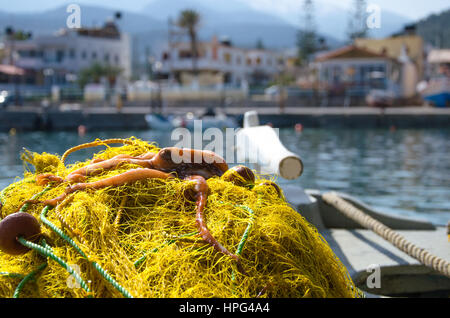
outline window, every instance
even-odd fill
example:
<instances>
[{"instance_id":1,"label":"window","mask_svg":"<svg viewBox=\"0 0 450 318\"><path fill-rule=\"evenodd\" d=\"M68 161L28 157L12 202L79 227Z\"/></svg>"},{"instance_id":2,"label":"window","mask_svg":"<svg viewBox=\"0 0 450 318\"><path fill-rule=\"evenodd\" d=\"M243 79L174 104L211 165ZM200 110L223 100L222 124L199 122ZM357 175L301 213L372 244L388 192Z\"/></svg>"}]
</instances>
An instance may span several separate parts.
<instances>
[{"instance_id":1,"label":"window","mask_svg":"<svg viewBox=\"0 0 450 318\"><path fill-rule=\"evenodd\" d=\"M120 62L120 57L117 55L115 55L114 60L117 66Z\"/></svg>"},{"instance_id":2,"label":"window","mask_svg":"<svg viewBox=\"0 0 450 318\"><path fill-rule=\"evenodd\" d=\"M251 58L247 58L246 60L246 64L250 66L252 63Z\"/></svg>"},{"instance_id":3,"label":"window","mask_svg":"<svg viewBox=\"0 0 450 318\"><path fill-rule=\"evenodd\" d=\"M191 51L189 50L180 50L179 53L179 57L180 59L191 58L192 56Z\"/></svg>"},{"instance_id":4,"label":"window","mask_svg":"<svg viewBox=\"0 0 450 318\"><path fill-rule=\"evenodd\" d=\"M231 63L231 54L229 53L224 53L223 58L226 63L229 64Z\"/></svg>"},{"instance_id":5,"label":"window","mask_svg":"<svg viewBox=\"0 0 450 318\"><path fill-rule=\"evenodd\" d=\"M65 55L63 50L57 50L56 53L56 61L57 63L61 63L63 60Z\"/></svg>"},{"instance_id":6,"label":"window","mask_svg":"<svg viewBox=\"0 0 450 318\"><path fill-rule=\"evenodd\" d=\"M92 59L97 59L97 52L92 52Z\"/></svg>"},{"instance_id":7,"label":"window","mask_svg":"<svg viewBox=\"0 0 450 318\"><path fill-rule=\"evenodd\" d=\"M337 65L333 67L332 72L332 82L336 84L341 82L341 80L342 70L340 66Z\"/></svg>"},{"instance_id":8,"label":"window","mask_svg":"<svg viewBox=\"0 0 450 318\"><path fill-rule=\"evenodd\" d=\"M225 84L230 84L232 80L232 76L231 73L225 73L224 76L223 80Z\"/></svg>"},{"instance_id":9,"label":"window","mask_svg":"<svg viewBox=\"0 0 450 318\"><path fill-rule=\"evenodd\" d=\"M107 63L109 63L110 59L110 57L109 53L105 53L104 57L104 61Z\"/></svg>"},{"instance_id":10,"label":"window","mask_svg":"<svg viewBox=\"0 0 450 318\"><path fill-rule=\"evenodd\" d=\"M81 56L81 57L84 61L87 57L87 55L86 51L82 51Z\"/></svg>"},{"instance_id":11,"label":"window","mask_svg":"<svg viewBox=\"0 0 450 318\"><path fill-rule=\"evenodd\" d=\"M74 50L73 48L69 50L69 56L71 59L75 59L76 55L76 53L75 48Z\"/></svg>"},{"instance_id":12,"label":"window","mask_svg":"<svg viewBox=\"0 0 450 318\"><path fill-rule=\"evenodd\" d=\"M260 65L261 63L261 59L262 58L258 57L256 59L256 65Z\"/></svg>"}]
</instances>

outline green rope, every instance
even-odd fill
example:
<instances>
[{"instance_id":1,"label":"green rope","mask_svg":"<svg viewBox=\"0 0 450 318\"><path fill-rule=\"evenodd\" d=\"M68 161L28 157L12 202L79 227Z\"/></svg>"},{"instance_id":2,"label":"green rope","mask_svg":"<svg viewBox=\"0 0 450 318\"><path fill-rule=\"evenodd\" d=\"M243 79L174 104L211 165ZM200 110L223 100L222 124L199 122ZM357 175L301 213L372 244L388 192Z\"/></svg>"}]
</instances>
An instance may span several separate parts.
<instances>
[{"instance_id":1,"label":"green rope","mask_svg":"<svg viewBox=\"0 0 450 318\"><path fill-rule=\"evenodd\" d=\"M123 287L112 278L107 272L107 271L102 268L99 264L95 262L91 262L91 263L96 270L109 282L125 297L128 298L133 298L133 296Z\"/></svg>"},{"instance_id":2,"label":"green rope","mask_svg":"<svg viewBox=\"0 0 450 318\"><path fill-rule=\"evenodd\" d=\"M42 211L40 217L41 221L57 234L71 246L83 257L91 263L95 269L125 297L130 298L134 297L124 288L111 277L99 264L94 261L89 261L88 257L75 242L74 240L67 235L60 229L57 227L46 218L46 215L50 208L50 206L46 206Z\"/></svg>"},{"instance_id":3,"label":"green rope","mask_svg":"<svg viewBox=\"0 0 450 318\"><path fill-rule=\"evenodd\" d=\"M37 199L47 192L52 188L51 184L50 184L40 192L34 195L31 199L31 200L35 200ZM20 212L25 212L28 208L30 204L29 203L25 203L21 208L19 211Z\"/></svg>"},{"instance_id":4,"label":"green rope","mask_svg":"<svg viewBox=\"0 0 450 318\"><path fill-rule=\"evenodd\" d=\"M166 246L168 246L176 242L178 239L188 237L193 236L198 234L197 230L196 232L193 232L181 235L177 237L166 241L161 244L160 246L155 248L148 252L133 263L136 268L144 262L148 256L150 254L158 252L160 249Z\"/></svg>"},{"instance_id":5,"label":"green rope","mask_svg":"<svg viewBox=\"0 0 450 318\"><path fill-rule=\"evenodd\" d=\"M247 206L241 205L237 205L235 206L245 210L250 214L250 218L246 229L244 232L237 249L236 254L238 256L240 256L247 240L250 232L252 228L254 220L254 211L250 208Z\"/></svg>"},{"instance_id":6,"label":"green rope","mask_svg":"<svg viewBox=\"0 0 450 318\"><path fill-rule=\"evenodd\" d=\"M241 205L220 201L220 203L225 204L232 205L233 207L237 207L243 209L249 213L250 217L246 230L245 230L241 239L238 245L238 246L237 250L235 254L238 256L241 254L247 240L250 232L253 225L254 219L254 211L249 207L245 205Z\"/></svg>"},{"instance_id":7,"label":"green rope","mask_svg":"<svg viewBox=\"0 0 450 318\"><path fill-rule=\"evenodd\" d=\"M15 273L4 272L0 272L0 276L2 276L10 278L24 278L24 275L23 274Z\"/></svg>"},{"instance_id":8,"label":"green rope","mask_svg":"<svg viewBox=\"0 0 450 318\"><path fill-rule=\"evenodd\" d=\"M60 258L52 252L49 246L42 246L26 240L22 236L16 239L23 245L38 252L40 254L46 257L49 257L60 265L75 278L83 289L89 293L90 293L90 289L84 280L80 276L76 271Z\"/></svg>"},{"instance_id":9,"label":"green rope","mask_svg":"<svg viewBox=\"0 0 450 318\"><path fill-rule=\"evenodd\" d=\"M13 297L14 298L19 298L20 294L20 293L25 285L29 280L34 279L34 276L39 272L44 269L47 265L47 263L43 263L36 269L24 277L20 283L19 283L14 292Z\"/></svg>"},{"instance_id":10,"label":"green rope","mask_svg":"<svg viewBox=\"0 0 450 318\"><path fill-rule=\"evenodd\" d=\"M247 228L245 230L239 243L235 254L239 257L242 253L244 247L246 243L254 222L254 211L250 208L248 206L242 205L235 205L233 206L238 207L245 210L250 214L250 218L248 222ZM231 276L231 280L234 282L236 278L236 273L234 269L233 270Z\"/></svg>"},{"instance_id":11,"label":"green rope","mask_svg":"<svg viewBox=\"0 0 450 318\"><path fill-rule=\"evenodd\" d=\"M85 258L87 259L88 258L86 254L82 251L74 241L60 229L47 219L46 216L51 207L49 206L45 206L41 212L40 216L40 220L46 225L53 231L57 234L70 245L81 255Z\"/></svg>"}]
</instances>

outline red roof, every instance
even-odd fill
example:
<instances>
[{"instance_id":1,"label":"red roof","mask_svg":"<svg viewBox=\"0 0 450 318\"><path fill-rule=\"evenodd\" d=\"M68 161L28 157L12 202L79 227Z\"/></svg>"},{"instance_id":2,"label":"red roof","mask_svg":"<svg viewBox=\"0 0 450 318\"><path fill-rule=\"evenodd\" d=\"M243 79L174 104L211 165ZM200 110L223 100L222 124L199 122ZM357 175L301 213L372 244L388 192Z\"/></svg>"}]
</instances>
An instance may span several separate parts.
<instances>
[{"instance_id":1,"label":"red roof","mask_svg":"<svg viewBox=\"0 0 450 318\"><path fill-rule=\"evenodd\" d=\"M381 58L390 59L386 55L377 53L369 50L365 48L354 46L356 45L349 45L338 49L321 54L316 57L316 61L319 62L339 58Z\"/></svg>"},{"instance_id":2,"label":"red roof","mask_svg":"<svg viewBox=\"0 0 450 318\"><path fill-rule=\"evenodd\" d=\"M9 75L18 75L20 76L25 74L25 70L21 68L14 66L15 65L0 64L0 73L6 74Z\"/></svg>"}]
</instances>

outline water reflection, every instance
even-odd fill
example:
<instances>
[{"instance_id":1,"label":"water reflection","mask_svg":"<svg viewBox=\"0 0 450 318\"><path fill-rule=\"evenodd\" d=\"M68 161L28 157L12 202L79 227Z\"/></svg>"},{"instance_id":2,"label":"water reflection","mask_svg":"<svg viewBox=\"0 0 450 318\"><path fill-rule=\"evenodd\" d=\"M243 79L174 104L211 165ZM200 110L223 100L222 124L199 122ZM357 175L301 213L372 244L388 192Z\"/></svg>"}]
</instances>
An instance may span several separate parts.
<instances>
[{"instance_id":1,"label":"water reflection","mask_svg":"<svg viewBox=\"0 0 450 318\"><path fill-rule=\"evenodd\" d=\"M309 129L300 134L290 130L282 130L280 135L285 144L293 151L299 153L305 164L304 176L294 182L278 180L283 183L299 183L305 188L313 188L343 191L351 194L387 213L426 219L439 224L446 224L450 218L450 162L448 158L450 147L450 130L398 130L394 132L383 130L329 130Z\"/></svg>"},{"instance_id":2,"label":"water reflection","mask_svg":"<svg viewBox=\"0 0 450 318\"><path fill-rule=\"evenodd\" d=\"M450 130L399 130L392 132L385 130L340 130L306 129L300 134L293 129L281 129L280 138L287 147L301 156L305 167L303 175L297 180L291 181L279 179L279 183L291 183L298 184L305 188L312 188L324 190L335 190L346 192L387 213L425 219L440 224L446 224L450 217L450 161L448 156L450 148ZM146 131L109 131L107 132L88 132L83 136L70 132L47 133L43 132L21 133L11 136L6 134L0 135L0 188L4 187L23 174L23 166L20 160L20 152L25 148L39 153L44 152L61 154L72 146L92 141L97 138L123 138L134 136L149 141L154 141L163 146L173 146L178 142L171 139L170 132ZM99 148L78 151L69 156L68 164L92 156Z\"/></svg>"}]
</instances>

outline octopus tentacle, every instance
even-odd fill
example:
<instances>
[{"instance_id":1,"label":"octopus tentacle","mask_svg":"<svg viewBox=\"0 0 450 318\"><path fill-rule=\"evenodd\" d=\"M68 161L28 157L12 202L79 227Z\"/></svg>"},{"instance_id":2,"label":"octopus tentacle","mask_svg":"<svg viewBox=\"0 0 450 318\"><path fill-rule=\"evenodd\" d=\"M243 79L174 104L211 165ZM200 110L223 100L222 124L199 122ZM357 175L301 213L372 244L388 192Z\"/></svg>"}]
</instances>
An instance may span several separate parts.
<instances>
[{"instance_id":1,"label":"octopus tentacle","mask_svg":"<svg viewBox=\"0 0 450 318\"><path fill-rule=\"evenodd\" d=\"M60 183L66 181L73 184L68 186L63 194L56 198L43 201L29 200L25 203L43 203L47 205L55 206L66 198L71 193L88 189L96 190L108 187L115 187L145 179L153 178L168 179L176 176L181 179L188 181L195 181L194 189L196 204L196 224L201 238L219 252L224 254L235 260L240 272L247 275L243 269L238 255L231 253L213 237L206 224L204 213L207 201L208 187L206 179L215 176L222 176L228 169L228 165L222 157L211 151L206 151L182 148L169 147L161 149L158 153L148 152L135 157L124 154L118 155L110 159L95 159L88 165L71 172L65 179L49 174L37 176L38 183L43 184L54 182ZM116 169L122 163L129 163L138 165L142 167L126 171L120 174L92 182L85 182L87 176L97 175L106 170ZM95 145L88 143L85 147Z\"/></svg>"},{"instance_id":2,"label":"octopus tentacle","mask_svg":"<svg viewBox=\"0 0 450 318\"><path fill-rule=\"evenodd\" d=\"M120 157L118 159L116 155L116 157L87 165L76 170L70 173L66 178L67 182L73 183L84 182L86 177L99 174L105 170L116 169L120 164L124 163L128 163L135 164L141 166L145 168L149 168L150 166L148 160Z\"/></svg>"},{"instance_id":3,"label":"octopus tentacle","mask_svg":"<svg viewBox=\"0 0 450 318\"><path fill-rule=\"evenodd\" d=\"M42 186L44 186L51 182L53 182L57 184L64 182L64 179L60 177L54 175L50 173L45 173L37 176L36 177L36 184Z\"/></svg>"},{"instance_id":4,"label":"octopus tentacle","mask_svg":"<svg viewBox=\"0 0 450 318\"><path fill-rule=\"evenodd\" d=\"M197 227L199 231L199 236L205 241L212 246L218 251L224 254L229 256L238 262L239 262L239 257L236 255L230 252L215 239L210 232L206 224L204 213L204 209L206 205L208 186L204 177L198 176L191 176L184 179L197 182L194 188L196 194L196 221Z\"/></svg>"},{"instance_id":5,"label":"octopus tentacle","mask_svg":"<svg viewBox=\"0 0 450 318\"><path fill-rule=\"evenodd\" d=\"M142 168L138 168L129 170L118 175L113 176L100 180L92 182L86 183L77 183L68 187L63 194L53 199L46 200L42 201L34 200L28 200L24 202L26 203L33 204L42 203L45 205L56 206L60 202L65 199L68 195L74 192L88 189L92 189L96 190L108 187L115 187L134 182L141 180L152 178L167 179L173 176L169 173L168 173L152 169Z\"/></svg>"}]
</instances>

